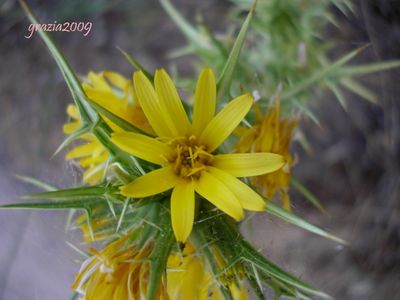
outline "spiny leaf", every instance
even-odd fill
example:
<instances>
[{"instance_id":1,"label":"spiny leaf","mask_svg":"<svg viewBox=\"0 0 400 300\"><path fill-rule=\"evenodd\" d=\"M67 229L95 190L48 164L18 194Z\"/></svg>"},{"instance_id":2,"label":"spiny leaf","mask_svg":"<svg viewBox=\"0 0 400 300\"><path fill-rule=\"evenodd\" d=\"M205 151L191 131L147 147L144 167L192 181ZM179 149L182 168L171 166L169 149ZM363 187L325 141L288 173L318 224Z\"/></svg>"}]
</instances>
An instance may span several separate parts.
<instances>
[{"instance_id":1,"label":"spiny leaf","mask_svg":"<svg viewBox=\"0 0 400 300\"><path fill-rule=\"evenodd\" d=\"M327 86L335 96L345 111L347 111L347 105L346 100L342 92L337 86L336 84L332 82L326 81L325 83Z\"/></svg>"},{"instance_id":2,"label":"spiny leaf","mask_svg":"<svg viewBox=\"0 0 400 300\"><path fill-rule=\"evenodd\" d=\"M88 124L83 124L79 129L75 131L71 134L66 137L65 139L57 149L52 156L52 158L55 156L73 141L75 140L84 134L88 133L91 129L91 126Z\"/></svg>"},{"instance_id":3,"label":"spiny leaf","mask_svg":"<svg viewBox=\"0 0 400 300\"><path fill-rule=\"evenodd\" d=\"M133 56L129 54L125 51L118 47L117 48L131 64L133 66L138 70L141 70L148 79L152 82L154 81L154 77L148 72L146 68L145 68L140 64L138 60L136 60Z\"/></svg>"},{"instance_id":4,"label":"spiny leaf","mask_svg":"<svg viewBox=\"0 0 400 300\"><path fill-rule=\"evenodd\" d=\"M251 20L255 12L256 6L257 1L254 1L252 6L242 26L231 51L217 83L217 99L221 99L225 94L230 92L229 91L234 71L237 64L240 53L242 48L245 41L246 34L250 25Z\"/></svg>"},{"instance_id":5,"label":"spiny leaf","mask_svg":"<svg viewBox=\"0 0 400 300\"><path fill-rule=\"evenodd\" d=\"M289 223L290 223L304 229L313 233L332 240L338 242L342 244L347 244L347 242L331 234L330 234L316 226L311 224L299 217L281 208L275 204L269 201L266 211L273 215L282 219Z\"/></svg>"},{"instance_id":6,"label":"spiny leaf","mask_svg":"<svg viewBox=\"0 0 400 300\"><path fill-rule=\"evenodd\" d=\"M389 61L377 63L365 64L361 65L344 67L339 70L338 75L341 76L353 76L370 74L372 73L385 71L391 69L400 67L400 61L398 60L392 60L394 61Z\"/></svg>"},{"instance_id":7,"label":"spiny leaf","mask_svg":"<svg viewBox=\"0 0 400 300\"><path fill-rule=\"evenodd\" d=\"M198 226L193 229L196 230L206 231L204 235L214 232L215 235L219 237L219 242L216 244L221 250L224 257L229 257L230 262L239 260L243 262L247 267L253 265L259 270L261 274L274 278L281 284L285 284L311 294L326 298L330 298L329 296L283 270L263 256L256 250L243 238L235 224L232 220L223 215L224 216L216 216L213 222L207 222L211 224L211 228L207 228L207 224L204 226ZM207 215L216 215L217 212L208 211Z\"/></svg>"},{"instance_id":8,"label":"spiny leaf","mask_svg":"<svg viewBox=\"0 0 400 300\"><path fill-rule=\"evenodd\" d=\"M89 124L93 125L92 132L107 150L118 159L122 166L134 174L138 173L131 159L124 153L118 149L110 142L109 137L111 133L110 128L103 121L102 123L97 114L90 105L81 85L76 76L57 47L46 32L39 30L39 33L49 50L59 67L69 88L80 113L81 119L84 124ZM22 7L32 23L37 24L39 23L32 13L27 5L23 0L19 0Z\"/></svg>"},{"instance_id":9,"label":"spiny leaf","mask_svg":"<svg viewBox=\"0 0 400 300\"><path fill-rule=\"evenodd\" d=\"M31 184L44 190L51 191L56 190L56 188L43 182L31 177L18 175L15 175L16 178L24 182Z\"/></svg>"},{"instance_id":10,"label":"spiny leaf","mask_svg":"<svg viewBox=\"0 0 400 300\"><path fill-rule=\"evenodd\" d=\"M146 299L151 300L155 300L160 281L162 277L165 273L167 261L174 241L174 237L171 226L170 220L170 216L168 213L160 214L160 226L163 230L157 236L154 244L155 246L153 252L150 257L151 263L150 273L148 281L149 283L147 292Z\"/></svg>"},{"instance_id":11,"label":"spiny leaf","mask_svg":"<svg viewBox=\"0 0 400 300\"><path fill-rule=\"evenodd\" d=\"M160 3L171 18L176 24L180 29L188 40L198 48L208 48L206 44L202 35L188 22L185 19L176 9L171 3L169 0L160 0Z\"/></svg>"},{"instance_id":12,"label":"spiny leaf","mask_svg":"<svg viewBox=\"0 0 400 300\"><path fill-rule=\"evenodd\" d=\"M308 106L299 100L297 99L293 99L292 101L294 105L298 107L300 110L302 112L310 118L314 123L320 127L321 127L321 124L318 118L312 111L309 106Z\"/></svg>"},{"instance_id":13,"label":"spiny leaf","mask_svg":"<svg viewBox=\"0 0 400 300\"><path fill-rule=\"evenodd\" d=\"M116 233L118 233L119 230L126 213L128 207L131 199L129 198L128 197L125 201L124 205L119 218L116 229Z\"/></svg>"},{"instance_id":14,"label":"spiny leaf","mask_svg":"<svg viewBox=\"0 0 400 300\"><path fill-rule=\"evenodd\" d=\"M208 240L210 239L211 235L209 235L208 226L209 222L200 223L200 226L194 226L193 230L191 234L191 240L194 244L196 248L204 259L212 275L214 280L218 280L219 269L217 259L213 254L208 244ZM221 283L218 287L223 296L225 300L234 300L231 293L229 289L222 284ZM215 218L215 216L213 215L204 218ZM207 229L206 233L203 229Z\"/></svg>"},{"instance_id":15,"label":"spiny leaf","mask_svg":"<svg viewBox=\"0 0 400 300\"><path fill-rule=\"evenodd\" d=\"M83 100L87 98L83 90L79 81L75 75L62 54L50 37L47 33L40 28L38 32L60 69L70 90L70 91L79 110L81 117L84 122L93 121L96 119L96 115L90 107L90 106ZM20 3L25 13L29 19L33 24L38 24L40 23L37 19L33 14L28 5L23 0L19 0L19 4Z\"/></svg>"},{"instance_id":16,"label":"spiny leaf","mask_svg":"<svg viewBox=\"0 0 400 300\"><path fill-rule=\"evenodd\" d=\"M293 187L299 191L308 201L321 211L321 212L326 213L326 211L321 204L315 195L310 192L303 184L296 179L292 177L290 181Z\"/></svg>"},{"instance_id":17,"label":"spiny leaf","mask_svg":"<svg viewBox=\"0 0 400 300\"><path fill-rule=\"evenodd\" d=\"M103 185L99 185L97 186L86 186L59 190L32 194L21 197L24 199L68 199L80 197L87 197L102 196L112 191L115 191L115 188L110 188Z\"/></svg>"},{"instance_id":18,"label":"spiny leaf","mask_svg":"<svg viewBox=\"0 0 400 300\"><path fill-rule=\"evenodd\" d=\"M100 142L108 151L114 158L115 162L121 167L128 172L131 176L136 177L141 175L141 173L136 166L135 162L132 156L129 155L125 152L121 150L115 145L111 142L110 138L112 131L106 123L100 117L94 127L93 125L92 132Z\"/></svg>"},{"instance_id":19,"label":"spiny leaf","mask_svg":"<svg viewBox=\"0 0 400 300\"><path fill-rule=\"evenodd\" d=\"M344 86L351 91L374 104L378 104L378 98L376 94L360 84L354 80L349 78L345 79L343 79L339 82Z\"/></svg>"},{"instance_id":20,"label":"spiny leaf","mask_svg":"<svg viewBox=\"0 0 400 300\"><path fill-rule=\"evenodd\" d=\"M291 87L285 91L281 95L281 101L292 97L305 90L315 83L325 78L340 67L344 65L364 50L368 46L364 46L357 49L345 55L339 59L335 62L316 72L301 82Z\"/></svg>"},{"instance_id":21,"label":"spiny leaf","mask_svg":"<svg viewBox=\"0 0 400 300\"><path fill-rule=\"evenodd\" d=\"M34 202L20 203L4 205L0 205L0 209L51 209L49 210L58 209L90 209L90 207L104 201L104 199L100 197L87 197L83 198L67 200L49 202Z\"/></svg>"}]
</instances>

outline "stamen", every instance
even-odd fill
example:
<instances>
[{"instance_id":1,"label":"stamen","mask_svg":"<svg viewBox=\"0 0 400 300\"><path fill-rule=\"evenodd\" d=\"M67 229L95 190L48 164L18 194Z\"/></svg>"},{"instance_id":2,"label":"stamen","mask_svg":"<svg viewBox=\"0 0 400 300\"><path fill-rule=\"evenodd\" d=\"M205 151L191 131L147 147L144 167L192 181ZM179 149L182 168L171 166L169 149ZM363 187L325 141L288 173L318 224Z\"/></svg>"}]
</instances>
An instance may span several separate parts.
<instances>
[{"instance_id":1,"label":"stamen","mask_svg":"<svg viewBox=\"0 0 400 300\"><path fill-rule=\"evenodd\" d=\"M169 161L173 166L174 172L179 176L183 178L189 178L193 176L197 178L199 177L201 171L205 170L206 166L210 164L213 156L206 151L206 146L197 144L197 140L196 136L192 135L188 137L179 137L169 140L171 141L167 142L175 147L175 154Z\"/></svg>"},{"instance_id":2,"label":"stamen","mask_svg":"<svg viewBox=\"0 0 400 300\"><path fill-rule=\"evenodd\" d=\"M204 166L200 166L202 167L194 168L185 176L189 177L196 174L197 173L202 171L206 169L206 167Z\"/></svg>"},{"instance_id":3,"label":"stamen","mask_svg":"<svg viewBox=\"0 0 400 300\"><path fill-rule=\"evenodd\" d=\"M194 157L192 148L190 146L189 149L189 154L191 162L192 168L194 168L195 160L194 162L195 157Z\"/></svg>"}]
</instances>

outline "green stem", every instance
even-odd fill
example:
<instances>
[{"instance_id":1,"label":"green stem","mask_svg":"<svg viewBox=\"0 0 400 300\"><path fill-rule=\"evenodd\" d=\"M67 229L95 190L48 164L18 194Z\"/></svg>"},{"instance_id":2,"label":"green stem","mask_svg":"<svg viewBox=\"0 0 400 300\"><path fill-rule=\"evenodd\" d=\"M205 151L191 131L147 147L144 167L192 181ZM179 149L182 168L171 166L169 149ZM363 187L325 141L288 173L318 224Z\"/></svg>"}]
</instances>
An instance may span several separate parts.
<instances>
[{"instance_id":1,"label":"green stem","mask_svg":"<svg viewBox=\"0 0 400 300\"><path fill-rule=\"evenodd\" d=\"M169 255L173 244L175 239L172 230L170 220L170 215L165 212L160 214L161 222L161 231L155 240L155 247L151 256L150 259L151 266L149 279L149 283L146 300L154 300L156 296L159 289L159 285L163 274L165 274L166 266Z\"/></svg>"}]
</instances>

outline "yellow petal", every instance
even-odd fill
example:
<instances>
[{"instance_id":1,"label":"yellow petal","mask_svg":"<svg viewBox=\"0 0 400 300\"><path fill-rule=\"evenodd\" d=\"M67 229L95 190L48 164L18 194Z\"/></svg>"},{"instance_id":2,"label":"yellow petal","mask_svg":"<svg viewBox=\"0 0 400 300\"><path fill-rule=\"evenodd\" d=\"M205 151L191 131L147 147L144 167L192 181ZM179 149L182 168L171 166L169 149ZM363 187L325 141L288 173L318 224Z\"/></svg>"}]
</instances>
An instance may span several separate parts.
<instances>
[{"instance_id":1,"label":"yellow petal","mask_svg":"<svg viewBox=\"0 0 400 300\"><path fill-rule=\"evenodd\" d=\"M126 99L117 97L117 95L110 91L104 91L95 89L89 86L85 86L84 90L89 99L93 101L112 113L129 122L132 122L132 116L129 115L127 109L127 103Z\"/></svg>"},{"instance_id":2,"label":"yellow petal","mask_svg":"<svg viewBox=\"0 0 400 300\"><path fill-rule=\"evenodd\" d=\"M207 125L212 119L214 117L216 105L216 87L215 78L213 73L211 69L207 68L202 71L197 82L195 94L194 106L193 117L193 133L198 136L200 135Z\"/></svg>"},{"instance_id":3,"label":"yellow petal","mask_svg":"<svg viewBox=\"0 0 400 300\"><path fill-rule=\"evenodd\" d=\"M108 80L115 86L121 90L124 91L126 87L129 83L129 80L120 74L115 72L109 71L103 71L102 73L104 77Z\"/></svg>"},{"instance_id":4,"label":"yellow petal","mask_svg":"<svg viewBox=\"0 0 400 300\"><path fill-rule=\"evenodd\" d=\"M101 152L96 155L92 155L82 159L79 161L80 165L84 168L94 164L99 164L105 162L109 157L109 153L103 149L102 148Z\"/></svg>"},{"instance_id":5,"label":"yellow petal","mask_svg":"<svg viewBox=\"0 0 400 300\"><path fill-rule=\"evenodd\" d=\"M264 211L266 207L265 203L262 197L247 185L233 176L225 172L213 167L209 167L209 172L226 185L227 188L230 189L237 198L243 208L248 210L255 211Z\"/></svg>"},{"instance_id":6,"label":"yellow petal","mask_svg":"<svg viewBox=\"0 0 400 300\"><path fill-rule=\"evenodd\" d=\"M98 74L93 72L89 72L88 74L88 78L91 86L96 89L99 90L107 91L111 91L111 88L101 74L101 73ZM85 85L84 83L83 86Z\"/></svg>"},{"instance_id":7,"label":"yellow petal","mask_svg":"<svg viewBox=\"0 0 400 300\"><path fill-rule=\"evenodd\" d=\"M67 159L71 159L83 157L92 155L93 152L98 148L100 144L92 143L87 143L89 144L85 144L74 147L72 150L67 153L66 158Z\"/></svg>"},{"instance_id":8,"label":"yellow petal","mask_svg":"<svg viewBox=\"0 0 400 300\"><path fill-rule=\"evenodd\" d=\"M122 133L114 133L111 138L111 141L120 148L125 151L135 156L145 160L159 165L163 165L167 163L167 158L172 154L172 150L168 145L161 142L155 139L141 134L130 132L124 132Z\"/></svg>"},{"instance_id":9,"label":"yellow petal","mask_svg":"<svg viewBox=\"0 0 400 300\"><path fill-rule=\"evenodd\" d=\"M173 171L171 166L161 168L148 173L123 186L121 189L121 193L126 196L137 198L141 198L150 196L161 193L170 189L180 182L180 178L177 177Z\"/></svg>"},{"instance_id":10,"label":"yellow petal","mask_svg":"<svg viewBox=\"0 0 400 300\"><path fill-rule=\"evenodd\" d=\"M195 191L203 197L209 201L221 210L235 219L239 220L243 218L243 210L238 200L232 192L219 180L213 175L207 172L203 172L200 178L194 182Z\"/></svg>"},{"instance_id":11,"label":"yellow petal","mask_svg":"<svg viewBox=\"0 0 400 300\"><path fill-rule=\"evenodd\" d=\"M67 107L67 113L72 119L79 120L80 118L79 110L78 109L75 105L71 104L70 103Z\"/></svg>"},{"instance_id":12,"label":"yellow petal","mask_svg":"<svg viewBox=\"0 0 400 300\"><path fill-rule=\"evenodd\" d=\"M251 108L253 101L253 97L249 94L245 94L238 97L233 100L216 115L209 123L202 133L200 137L201 142L208 146L208 151L211 152L221 145L224 141L232 132L239 124Z\"/></svg>"},{"instance_id":13,"label":"yellow petal","mask_svg":"<svg viewBox=\"0 0 400 300\"><path fill-rule=\"evenodd\" d=\"M233 299L238 300L249 300L249 296L245 286L244 287L243 283L239 282L239 286L238 286L234 283L230 284L229 287L233 297Z\"/></svg>"},{"instance_id":14,"label":"yellow petal","mask_svg":"<svg viewBox=\"0 0 400 300\"><path fill-rule=\"evenodd\" d=\"M173 121L174 125L175 135L185 135L189 132L190 128L190 124L187 116L177 91L171 79L164 69L156 70L155 77L155 87L158 98L160 102L160 105L166 109L169 116Z\"/></svg>"},{"instance_id":15,"label":"yellow petal","mask_svg":"<svg viewBox=\"0 0 400 300\"><path fill-rule=\"evenodd\" d=\"M178 242L186 242L186 241L192 230L194 218L195 203L193 183L191 181L187 181L176 185L172 193L171 198L171 211L172 225L175 236Z\"/></svg>"},{"instance_id":16,"label":"yellow petal","mask_svg":"<svg viewBox=\"0 0 400 300\"><path fill-rule=\"evenodd\" d=\"M80 121L72 121L74 122L67 123L63 125L63 132L66 134L71 134L80 128Z\"/></svg>"},{"instance_id":17,"label":"yellow petal","mask_svg":"<svg viewBox=\"0 0 400 300\"><path fill-rule=\"evenodd\" d=\"M214 156L213 166L220 169L225 171L236 177L258 176L264 174L273 172L281 168L285 164L285 160L283 156L277 154L271 153L237 153L233 154L223 154Z\"/></svg>"},{"instance_id":18,"label":"yellow petal","mask_svg":"<svg viewBox=\"0 0 400 300\"><path fill-rule=\"evenodd\" d=\"M84 182L91 184L95 184L102 180L105 172L105 164L100 164L102 165L94 165L89 168L85 170L82 177Z\"/></svg>"},{"instance_id":19,"label":"yellow petal","mask_svg":"<svg viewBox=\"0 0 400 300\"><path fill-rule=\"evenodd\" d=\"M162 107L154 89L150 81L141 71L134 72L134 85L135 93L142 109L152 127L159 137L169 137L176 136L174 130L174 125L171 120L166 109Z\"/></svg>"}]
</instances>

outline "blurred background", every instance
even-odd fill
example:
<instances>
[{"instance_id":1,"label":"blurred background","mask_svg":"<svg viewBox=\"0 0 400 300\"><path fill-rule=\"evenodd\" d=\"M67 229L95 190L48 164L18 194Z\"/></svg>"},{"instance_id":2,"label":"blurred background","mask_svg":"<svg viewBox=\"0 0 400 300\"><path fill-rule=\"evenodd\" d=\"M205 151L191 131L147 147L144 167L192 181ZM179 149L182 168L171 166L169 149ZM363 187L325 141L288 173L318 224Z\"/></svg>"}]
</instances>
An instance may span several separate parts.
<instances>
[{"instance_id":1,"label":"blurred background","mask_svg":"<svg viewBox=\"0 0 400 300\"><path fill-rule=\"evenodd\" d=\"M294 211L310 221L349 241L350 245L345 247L309 234L266 215L257 216L253 221L255 232L249 237L265 255L286 269L338 299L364 300L400 299L400 181L400 70L367 76L363 83L379 95L379 105L374 105L349 92L347 113L330 94L316 95L311 109L320 117L321 126L305 119L300 125L312 146L312 153L308 154L296 144L293 149L299 161L294 173L320 200L329 213L322 214L306 202L300 195L293 193ZM15 175L31 176L58 187L66 187L79 182L79 172L73 164L64 161L64 152L52 158L54 152L63 140L62 125L66 120L65 108L72 100L61 75L45 46L36 33L29 39L25 38L29 24L16 1L0 0L0 45L1 61L0 84L0 204L17 202L22 195L36 191L33 187L16 180ZM42 23L73 21L93 22L93 27L87 37L79 33L53 33L52 36L76 72L83 75L89 71L114 70L130 77L132 73L132 67L117 50L117 46L131 53L149 69L175 66L180 74L187 75L195 73L189 62L193 57L183 57L172 61L167 58L170 51L185 44L184 38L156 0L86 1L36 1L28 1ZM74 273L80 268L76 261L82 257L65 242L68 241L79 246L79 233L65 233L66 213L59 211L0 211L0 300L69 299ZM371 46L358 58L359 63L400 58L400 0L361 0L355 2L355 13L346 16L333 7L333 12L339 21L338 26L326 29L326 35L339 41L340 47L350 50L370 42ZM226 12L232 3L223 0L191 1L177 0L172 2L190 20L201 14L205 24L215 32L224 31L231 22Z\"/></svg>"}]
</instances>

